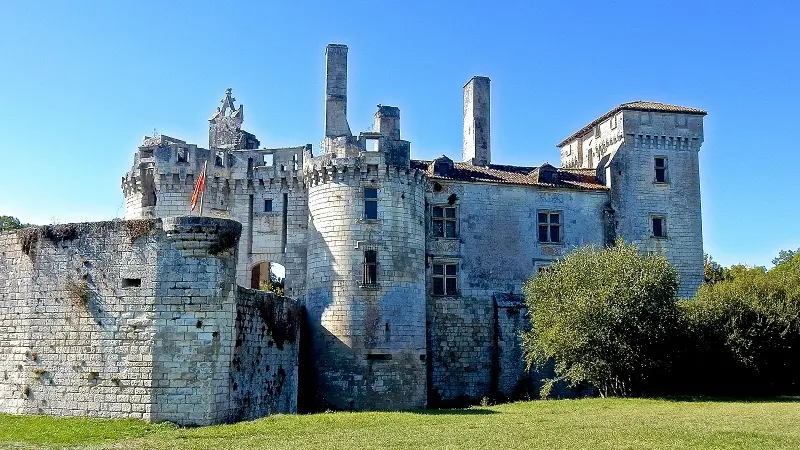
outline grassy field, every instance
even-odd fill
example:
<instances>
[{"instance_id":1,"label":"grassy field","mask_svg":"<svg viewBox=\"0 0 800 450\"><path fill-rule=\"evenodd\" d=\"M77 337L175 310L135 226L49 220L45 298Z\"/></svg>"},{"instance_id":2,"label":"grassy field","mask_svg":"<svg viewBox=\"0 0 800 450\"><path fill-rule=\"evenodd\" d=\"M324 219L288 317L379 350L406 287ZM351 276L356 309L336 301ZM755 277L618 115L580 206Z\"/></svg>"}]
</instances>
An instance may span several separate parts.
<instances>
[{"instance_id":1,"label":"grassy field","mask_svg":"<svg viewBox=\"0 0 800 450\"><path fill-rule=\"evenodd\" d=\"M241 424L193 428L179 428L170 424L153 425L135 421L87 419L69 419L0 415L0 448L103 448L136 449L315 448L493 448L627 449L800 449L800 398L787 398L763 401L693 401L625 399L594 399L526 402L456 410L431 410L397 413L332 413L298 416L294 415L276 416Z\"/></svg>"}]
</instances>

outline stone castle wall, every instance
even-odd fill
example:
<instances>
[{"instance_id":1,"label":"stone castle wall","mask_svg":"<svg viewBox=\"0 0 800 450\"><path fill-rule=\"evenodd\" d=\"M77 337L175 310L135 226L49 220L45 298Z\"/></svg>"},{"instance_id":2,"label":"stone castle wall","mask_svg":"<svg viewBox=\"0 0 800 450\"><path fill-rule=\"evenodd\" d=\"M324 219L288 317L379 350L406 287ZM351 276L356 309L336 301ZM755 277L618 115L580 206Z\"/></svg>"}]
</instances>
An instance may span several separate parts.
<instances>
[{"instance_id":1,"label":"stone castle wall","mask_svg":"<svg viewBox=\"0 0 800 450\"><path fill-rule=\"evenodd\" d=\"M584 245L604 246L603 220L608 201L608 192L597 192L551 189L533 189L525 187L467 182L446 182L442 180L433 183L428 196L429 206L456 206L457 238L436 238L429 234L427 244L427 278L428 354L430 370L429 402L446 404L473 401L492 394L497 388L494 354L496 348L494 308L496 293L521 293L522 283L543 267L562 257L572 249ZM539 243L537 233L537 213L541 210L562 212L563 242L555 244ZM458 296L435 296L431 284L434 264L456 264L458 268Z\"/></svg>"},{"instance_id":2,"label":"stone castle wall","mask_svg":"<svg viewBox=\"0 0 800 450\"><path fill-rule=\"evenodd\" d=\"M236 246L241 228L237 222L209 218L185 217L163 219L56 225L0 234L0 331L0 369L5 374L0 384L0 411L12 413L137 418L154 421L171 421L181 424L207 424L230 421L240 415L242 401L232 401L233 357L243 351L271 355L266 358L296 364L297 344L261 349L258 340L248 344L260 348L236 349L237 324L237 309L247 309L252 300L237 291L235 280ZM278 407L259 409L268 412L292 412L296 399L276 400ZM271 337L285 333L279 320L274 328L267 327L259 331ZM251 391L267 386L264 378L253 378ZM288 385L296 381L296 370L287 370ZM275 395L296 397L296 389ZM296 305L286 305L283 310L300 311Z\"/></svg>"},{"instance_id":3,"label":"stone castle wall","mask_svg":"<svg viewBox=\"0 0 800 450\"><path fill-rule=\"evenodd\" d=\"M310 217L306 306L309 320L315 376L315 404L321 408L350 409L405 409L425 407L426 401L424 210L424 179L418 171L383 165L382 154L365 154L359 158L333 159L327 155L306 162L305 172L308 187ZM364 218L364 187L378 188L378 219L369 221ZM364 285L364 251L377 251L377 284Z\"/></svg>"}]
</instances>

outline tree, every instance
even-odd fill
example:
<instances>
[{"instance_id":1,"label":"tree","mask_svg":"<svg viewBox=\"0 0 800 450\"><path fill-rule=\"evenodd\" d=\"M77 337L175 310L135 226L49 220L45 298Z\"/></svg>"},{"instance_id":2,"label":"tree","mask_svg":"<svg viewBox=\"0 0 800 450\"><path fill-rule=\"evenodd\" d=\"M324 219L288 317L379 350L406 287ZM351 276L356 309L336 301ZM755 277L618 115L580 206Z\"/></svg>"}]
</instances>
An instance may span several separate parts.
<instances>
[{"instance_id":1,"label":"tree","mask_svg":"<svg viewBox=\"0 0 800 450\"><path fill-rule=\"evenodd\" d=\"M546 395L555 382L563 380L574 386L587 382L595 386L603 397L646 393L655 374L667 364L667 341L677 326L678 312L674 297L677 287L677 274L664 257L659 255L642 255L635 246L618 242L614 247L603 249L588 247L578 249L526 282L524 289L532 325L531 331L522 335L528 366L544 367L549 361L555 361L555 377L545 383L542 394Z\"/></svg>"},{"instance_id":2,"label":"tree","mask_svg":"<svg viewBox=\"0 0 800 450\"><path fill-rule=\"evenodd\" d=\"M21 223L20 220L12 216L1 215L0 218L0 231L4 231L13 230L17 229L24 228L31 225Z\"/></svg>"},{"instance_id":3,"label":"tree","mask_svg":"<svg viewBox=\"0 0 800 450\"><path fill-rule=\"evenodd\" d=\"M785 263L792 260L797 254L800 254L800 247L796 250L781 250L776 258L773 259L772 262L775 266Z\"/></svg>"},{"instance_id":4,"label":"tree","mask_svg":"<svg viewBox=\"0 0 800 450\"><path fill-rule=\"evenodd\" d=\"M711 284L730 278L730 271L728 268L724 267L717 262L708 254L704 254L704 283Z\"/></svg>"}]
</instances>

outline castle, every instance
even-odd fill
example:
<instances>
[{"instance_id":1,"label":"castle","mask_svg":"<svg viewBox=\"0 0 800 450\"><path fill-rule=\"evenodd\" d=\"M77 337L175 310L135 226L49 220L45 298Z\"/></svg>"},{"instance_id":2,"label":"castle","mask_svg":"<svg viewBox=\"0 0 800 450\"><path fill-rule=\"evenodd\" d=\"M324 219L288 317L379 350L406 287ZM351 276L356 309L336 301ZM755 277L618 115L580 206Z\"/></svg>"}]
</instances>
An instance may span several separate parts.
<instances>
[{"instance_id":1,"label":"castle","mask_svg":"<svg viewBox=\"0 0 800 450\"><path fill-rule=\"evenodd\" d=\"M58 260L93 281L98 266L118 264L106 289L91 284L89 291L97 299L116 297L118 313L153 329L139 345L150 360L141 390L141 409L122 406L117 416L206 424L303 409L408 409L472 401L485 397L511 397L530 379L522 360L519 332L529 326L521 293L523 282L579 245L609 245L619 238L637 244L642 251L663 254L678 269L680 296L691 296L704 279L698 160L705 110L643 101L621 104L558 143L562 168L492 164L490 129L490 79L476 75L464 86L462 155L459 162L443 155L431 161L411 160L410 143L401 137L399 108L378 104L372 130L353 134L347 120L347 46L331 44L326 48L325 133L319 152L310 145L265 149L254 135L243 130L244 112L229 89L209 122L209 149L163 135L145 137L121 183L125 198L125 222L94 228L86 223L62 237L52 226L31 234L1 235L0 278L4 302L12 298L27 315L49 301L41 292L69 293L74 272L38 289L12 283L9 272L22 271L35 283L43 270L61 271ZM82 408L30 406L32 392L19 394L27 378L21 374L13 381L0 382L0 406L4 411L99 415L90 404ZM108 349L87 346L83 351L105 362L104 350L124 359L122 320L109 318ZM204 218L190 213L188 200L207 161ZM275 264L284 267L284 298L258 289L268 283ZM101 364L92 374L114 402L121 396ZM13 351L29 350L24 367L39 367L30 355L36 345L30 334L13 342ZM65 393L78 403L91 391L80 378ZM0 316L0 329L8 336L20 317ZM71 343L66 337L47 337L51 350ZM0 362L11 373L20 358L5 356ZM102 241L104 261L88 261L96 256ZM64 320L56 306L50 320ZM111 263L111 254L123 255L123 262ZM63 356L53 356L54 364L67 364ZM119 362L107 371L122 370Z\"/></svg>"}]
</instances>

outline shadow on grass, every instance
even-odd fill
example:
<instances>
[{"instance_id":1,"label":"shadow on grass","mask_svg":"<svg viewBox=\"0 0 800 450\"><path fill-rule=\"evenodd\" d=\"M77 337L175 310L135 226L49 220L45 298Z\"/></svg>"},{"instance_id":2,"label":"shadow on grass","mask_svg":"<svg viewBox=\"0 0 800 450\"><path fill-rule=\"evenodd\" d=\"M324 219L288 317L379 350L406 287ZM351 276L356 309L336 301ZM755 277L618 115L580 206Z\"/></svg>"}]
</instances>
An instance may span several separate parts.
<instances>
[{"instance_id":1,"label":"shadow on grass","mask_svg":"<svg viewBox=\"0 0 800 450\"><path fill-rule=\"evenodd\" d=\"M800 396L766 396L760 397L756 396L750 397L711 396L688 396L681 396L659 397L653 399L674 402L713 402L736 403L800 403Z\"/></svg>"},{"instance_id":2,"label":"shadow on grass","mask_svg":"<svg viewBox=\"0 0 800 450\"><path fill-rule=\"evenodd\" d=\"M497 412L489 409L479 408L466 408L462 409L427 409L413 410L408 412L421 415L439 415L443 416L448 415L452 415L456 416L463 415L483 415L496 414Z\"/></svg>"}]
</instances>

